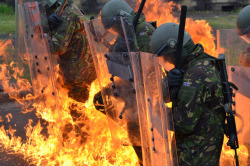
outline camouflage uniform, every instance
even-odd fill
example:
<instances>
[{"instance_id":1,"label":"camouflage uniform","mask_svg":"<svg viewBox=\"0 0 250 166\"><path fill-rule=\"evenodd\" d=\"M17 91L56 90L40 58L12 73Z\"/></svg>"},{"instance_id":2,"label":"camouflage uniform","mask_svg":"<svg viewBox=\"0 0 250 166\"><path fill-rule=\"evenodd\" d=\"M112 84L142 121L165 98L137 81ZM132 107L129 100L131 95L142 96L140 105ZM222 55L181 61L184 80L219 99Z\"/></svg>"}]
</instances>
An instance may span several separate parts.
<instances>
[{"instance_id":1,"label":"camouflage uniform","mask_svg":"<svg viewBox=\"0 0 250 166\"><path fill-rule=\"evenodd\" d=\"M144 52L152 52L151 48L149 44L152 35L155 29L150 23L145 20L145 18L144 14L142 14L138 22L135 33L136 37L136 41L135 43L137 47L137 50ZM128 52L124 38L120 37L119 36L116 40L116 42L110 47L109 51L112 52ZM94 102L97 109L104 109L104 108L99 106L99 104L103 104L101 93L100 92L95 95L95 97ZM139 159L140 163L142 163L142 150L141 146L133 146L134 149ZM128 128L128 133L132 133L134 134L129 135L130 138L136 137L140 134L136 133L138 134L135 133L133 128ZM131 44L130 48L133 47L134 43L134 39L132 39L128 41L130 42L131 40ZM134 127L135 123L130 126ZM126 87L129 89L130 89L130 87ZM95 102L98 101L98 103ZM139 128L137 125L136 128L138 127ZM128 125L129 127L129 122Z\"/></svg>"},{"instance_id":2,"label":"camouflage uniform","mask_svg":"<svg viewBox=\"0 0 250 166\"><path fill-rule=\"evenodd\" d=\"M151 37L155 29L149 22L147 22L145 17L143 13L142 13L140 18L136 27L136 32L135 30L136 35L137 43L139 50L139 51L151 53L152 51L150 46L149 43L151 39Z\"/></svg>"},{"instance_id":3,"label":"camouflage uniform","mask_svg":"<svg viewBox=\"0 0 250 166\"><path fill-rule=\"evenodd\" d=\"M215 63L214 58L203 52L203 47L198 44L193 52L185 60L186 64L182 68L185 72L182 85L179 91L177 100L173 102L173 117L176 134L176 140L179 165L186 165L195 166L199 165L204 166L215 166L219 164L220 155L223 141L225 114L223 102L224 99L218 70Z\"/></svg>"},{"instance_id":4,"label":"camouflage uniform","mask_svg":"<svg viewBox=\"0 0 250 166\"><path fill-rule=\"evenodd\" d=\"M81 102L85 102L88 98L89 92L88 88L91 83L96 77L93 61L88 45L88 42L86 37L86 33L84 29L83 21L85 21L85 18L82 13L73 2L72 4L66 5L61 15L63 21L61 25L51 32L52 39L54 51L54 53L59 55L60 63L59 61L61 71L63 76L64 85L69 91L69 97L71 97L77 101ZM59 9L57 7L55 10Z\"/></svg>"}]
</instances>

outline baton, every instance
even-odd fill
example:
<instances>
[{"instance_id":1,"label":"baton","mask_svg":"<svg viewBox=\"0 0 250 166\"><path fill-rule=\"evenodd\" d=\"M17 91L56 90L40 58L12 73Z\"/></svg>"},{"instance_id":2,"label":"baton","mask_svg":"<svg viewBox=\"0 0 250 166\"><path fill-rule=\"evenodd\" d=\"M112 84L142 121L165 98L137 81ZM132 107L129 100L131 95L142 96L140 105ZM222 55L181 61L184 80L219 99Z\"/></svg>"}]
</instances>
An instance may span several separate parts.
<instances>
[{"instance_id":1,"label":"baton","mask_svg":"<svg viewBox=\"0 0 250 166\"><path fill-rule=\"evenodd\" d=\"M187 11L187 7L186 5L182 5L181 9L180 22L178 36L177 46L176 57L175 68L180 69L182 64L181 63L181 57L182 53L183 41L185 28L186 16Z\"/></svg>"},{"instance_id":2,"label":"baton","mask_svg":"<svg viewBox=\"0 0 250 166\"><path fill-rule=\"evenodd\" d=\"M142 0L139 8L135 17L135 18L133 23L135 30L138 23L138 19L139 20L141 14L145 4L146 0Z\"/></svg>"}]
</instances>

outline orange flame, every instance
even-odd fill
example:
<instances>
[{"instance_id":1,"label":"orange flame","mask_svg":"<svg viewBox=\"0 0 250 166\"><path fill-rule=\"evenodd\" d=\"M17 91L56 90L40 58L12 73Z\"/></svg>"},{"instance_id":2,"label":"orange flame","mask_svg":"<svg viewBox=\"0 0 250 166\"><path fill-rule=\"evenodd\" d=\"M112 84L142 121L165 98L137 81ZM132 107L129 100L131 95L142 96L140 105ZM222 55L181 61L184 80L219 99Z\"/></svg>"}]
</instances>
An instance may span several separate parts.
<instances>
[{"instance_id":1,"label":"orange flame","mask_svg":"<svg viewBox=\"0 0 250 166\"><path fill-rule=\"evenodd\" d=\"M179 23L179 17L178 13L180 13L180 5L175 4L173 1L167 3L162 1L156 0L150 0L152 1L147 1L143 10L144 14L145 14L148 21L152 21L157 20L157 26L161 26L160 25L168 22ZM215 38L212 33L212 29L210 25L204 20L194 20L190 18L188 18L187 17L185 30L190 34L192 38L195 43L201 43L204 47L206 52L211 55L213 56L217 56L217 53L215 48L215 44L214 42Z\"/></svg>"},{"instance_id":2,"label":"orange flame","mask_svg":"<svg viewBox=\"0 0 250 166\"><path fill-rule=\"evenodd\" d=\"M0 139L6 149L11 149L18 153L22 153L32 164L39 165L93 165L138 165L138 159L132 147L128 146L113 148L112 140L110 135L106 116L98 111L96 111L93 105L93 97L99 90L97 81L93 82L90 88L90 93L89 100L85 103L79 103L67 97L67 91L59 86L59 99L57 108L51 108L52 104L49 103L51 99L47 96L46 103L37 101L38 98L30 93L24 97L20 98L19 93L24 90L30 90L31 86L28 80L20 79L19 76L22 75L22 71L16 67L12 61L10 65L2 64L0 73L5 92L6 92L24 106L24 113L29 112L28 105L32 105L32 110L36 109L36 115L41 119L36 126L32 126L33 120L29 119L29 123L25 126L27 139L24 143L20 137L15 136L16 131L10 126L8 130L5 130L3 125L0 129ZM75 104L75 108L81 116L77 119L73 119L70 113L70 107ZM2 53L11 42L8 41L9 44L5 44L8 42L0 42L1 48ZM46 127L48 132L47 135L42 133L44 120L48 123ZM9 87L11 77L12 78L16 79L16 83ZM12 114L8 114L6 117L8 121L11 121ZM9 69L15 72L10 74ZM4 120L1 116L0 121Z\"/></svg>"}]
</instances>

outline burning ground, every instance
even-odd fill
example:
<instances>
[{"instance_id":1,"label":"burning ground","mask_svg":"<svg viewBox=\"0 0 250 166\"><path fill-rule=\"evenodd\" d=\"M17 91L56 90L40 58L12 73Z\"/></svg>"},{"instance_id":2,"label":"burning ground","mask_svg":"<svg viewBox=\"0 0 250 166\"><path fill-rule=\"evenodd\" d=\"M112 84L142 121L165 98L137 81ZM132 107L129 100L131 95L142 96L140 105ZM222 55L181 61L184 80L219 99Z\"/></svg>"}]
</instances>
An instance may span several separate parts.
<instances>
[{"instance_id":1,"label":"burning ground","mask_svg":"<svg viewBox=\"0 0 250 166\"><path fill-rule=\"evenodd\" d=\"M25 160L30 164L39 165L122 165L137 165L138 163L136 155L131 147L113 147L111 138L107 122L105 115L95 110L92 104L94 94L99 91L97 87L97 82L94 82L90 88L91 90L89 101L85 103L78 103L68 98L63 88L60 91L59 109L52 110L48 107L49 103L38 102L32 92L29 82L25 79L20 79L24 75L23 70L19 70L12 61L9 66L4 64L1 67L1 80L4 87L4 91L9 94L10 99L15 99L15 103L2 104L1 115L0 121L2 126L0 133L0 140L5 149L12 153L23 155ZM1 42L1 55L9 54L4 51L9 47L13 48L10 41ZM75 114L72 119L72 112Z\"/></svg>"}]
</instances>

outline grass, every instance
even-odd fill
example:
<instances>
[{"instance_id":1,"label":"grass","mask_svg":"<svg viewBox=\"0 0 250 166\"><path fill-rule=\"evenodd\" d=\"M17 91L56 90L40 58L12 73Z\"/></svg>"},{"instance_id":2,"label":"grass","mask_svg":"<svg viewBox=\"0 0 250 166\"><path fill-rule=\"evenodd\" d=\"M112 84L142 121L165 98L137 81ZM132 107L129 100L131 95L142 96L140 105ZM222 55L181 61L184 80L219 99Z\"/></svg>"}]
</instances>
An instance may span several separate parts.
<instances>
[{"instance_id":1,"label":"grass","mask_svg":"<svg viewBox=\"0 0 250 166\"><path fill-rule=\"evenodd\" d=\"M5 34L14 33L15 31L15 14L13 9L7 5L5 4L0 4L0 34Z\"/></svg>"},{"instance_id":2,"label":"grass","mask_svg":"<svg viewBox=\"0 0 250 166\"><path fill-rule=\"evenodd\" d=\"M190 12L192 18L197 19L205 19L210 25L213 29L215 31L218 29L229 29L236 28L236 20L238 12L239 11L227 12L228 13L222 12L208 12L206 11L202 12L198 12L200 13L193 11ZM5 4L0 4L0 34L4 34L15 33L15 14L13 9ZM94 14L87 14L87 18L89 18Z\"/></svg>"},{"instance_id":3,"label":"grass","mask_svg":"<svg viewBox=\"0 0 250 166\"><path fill-rule=\"evenodd\" d=\"M213 30L224 29L235 29L236 27L236 22L237 14L232 14L228 16L218 16L206 18L206 20L210 25L213 29Z\"/></svg>"},{"instance_id":4,"label":"grass","mask_svg":"<svg viewBox=\"0 0 250 166\"><path fill-rule=\"evenodd\" d=\"M0 12L0 34L5 34L14 33L15 31L15 15L9 15L1 14Z\"/></svg>"}]
</instances>

